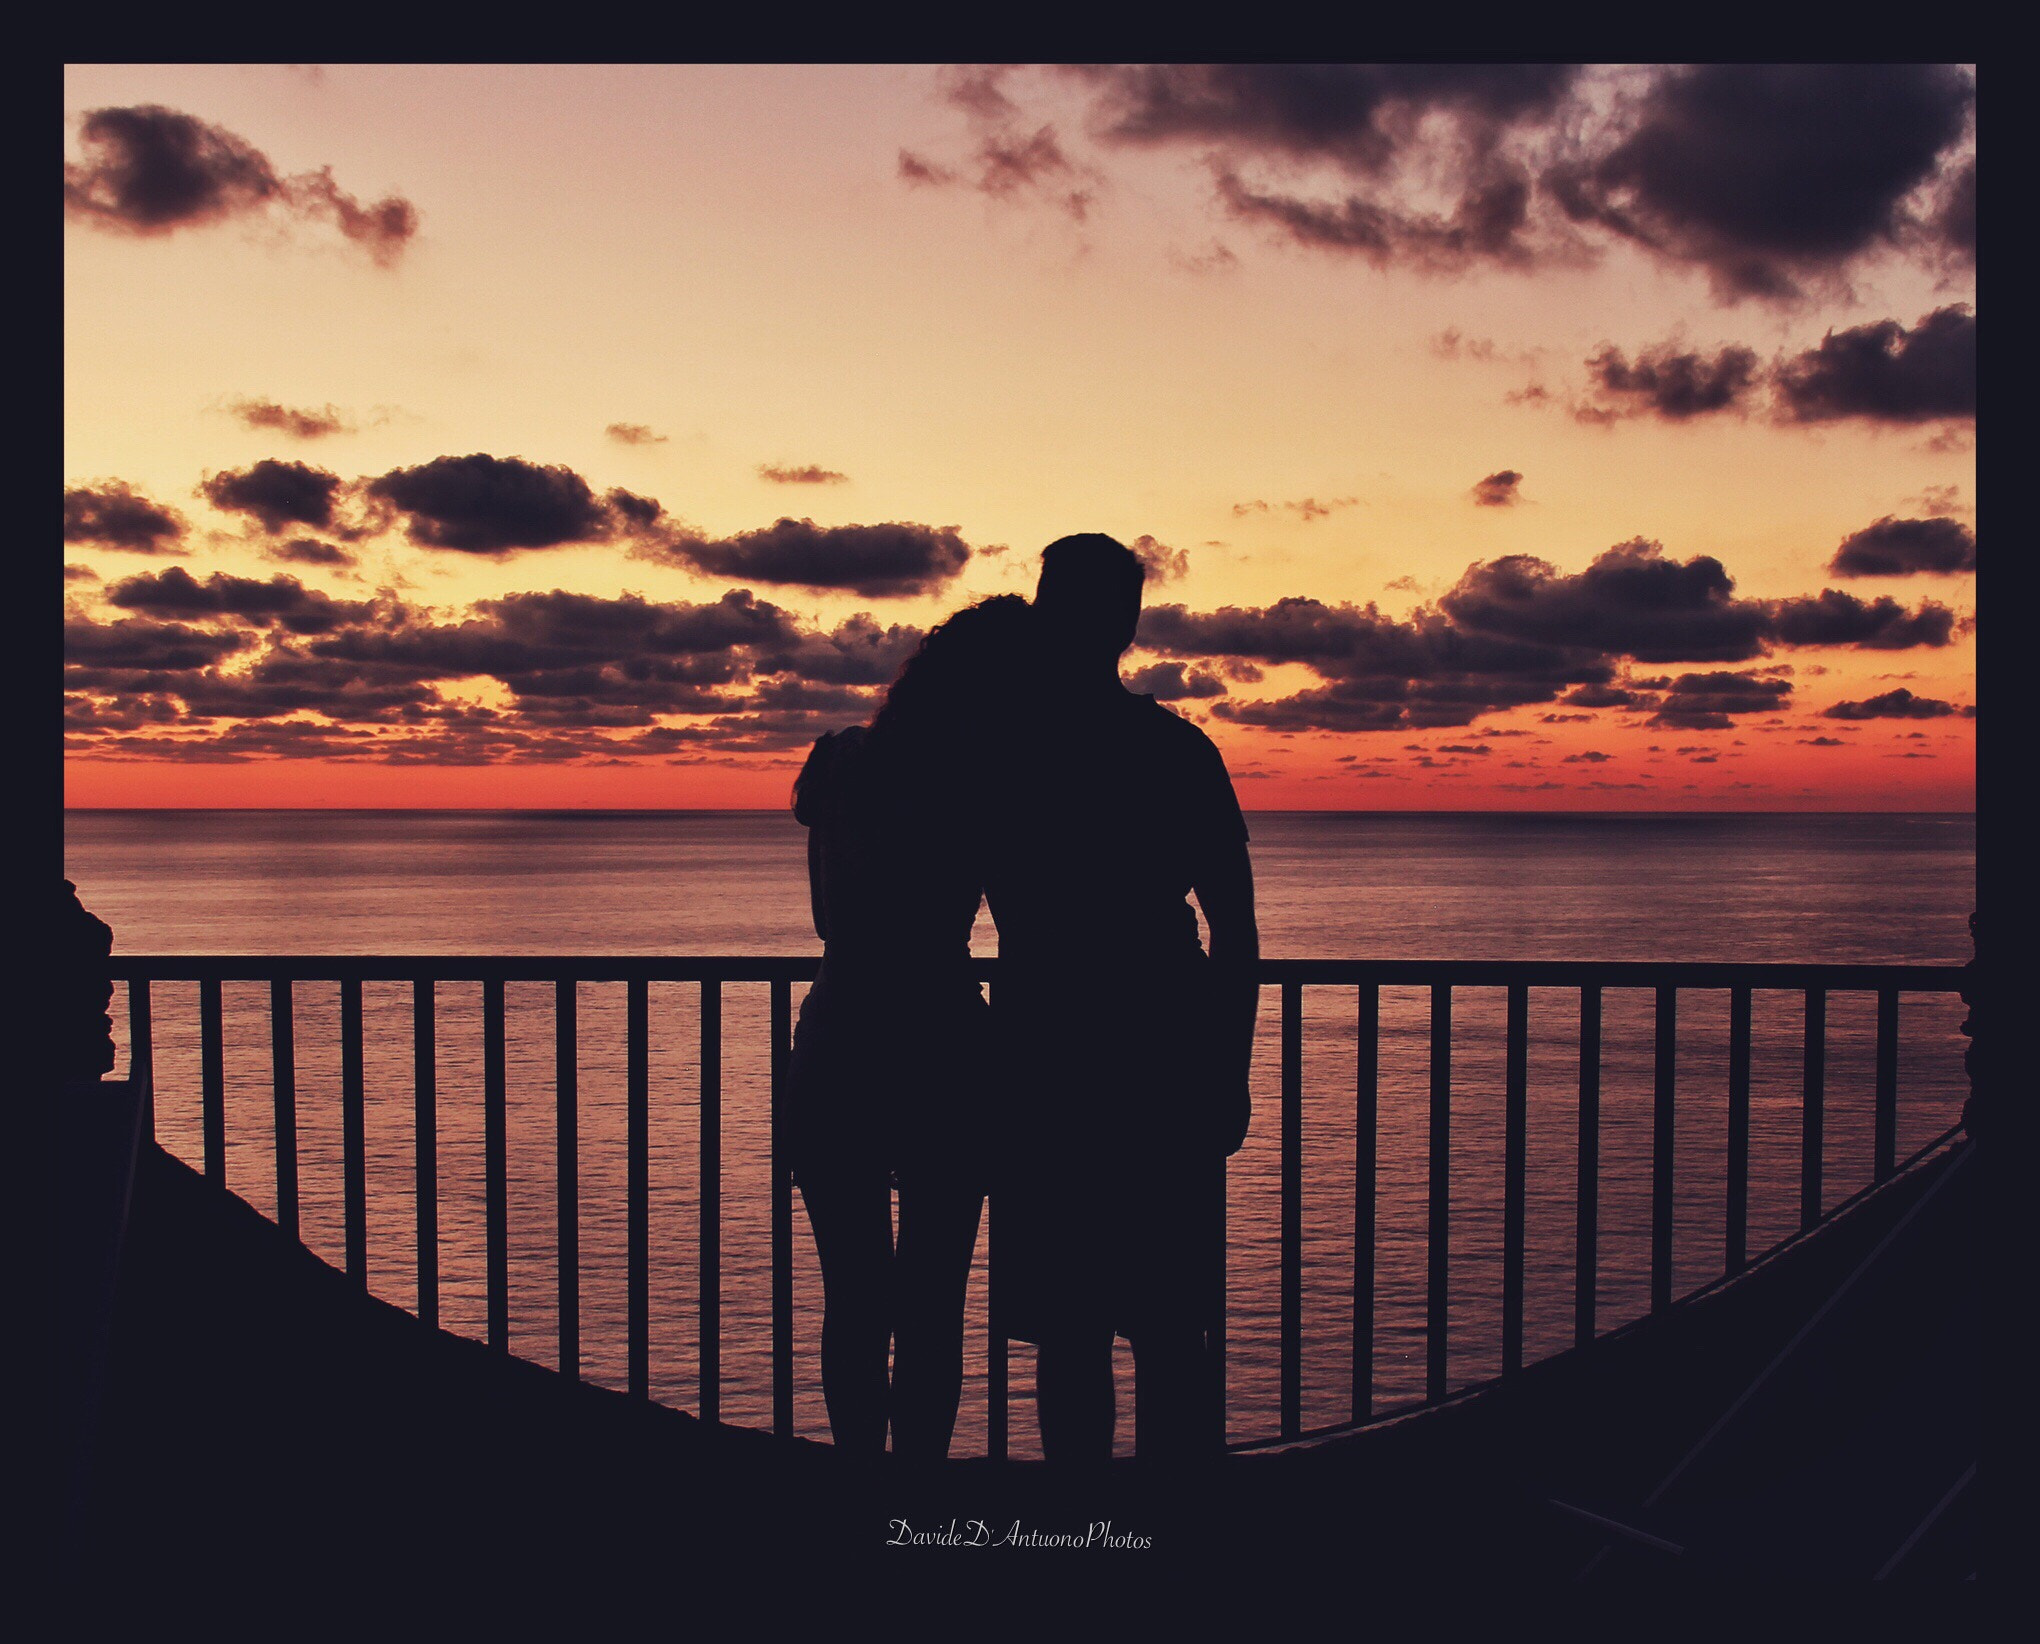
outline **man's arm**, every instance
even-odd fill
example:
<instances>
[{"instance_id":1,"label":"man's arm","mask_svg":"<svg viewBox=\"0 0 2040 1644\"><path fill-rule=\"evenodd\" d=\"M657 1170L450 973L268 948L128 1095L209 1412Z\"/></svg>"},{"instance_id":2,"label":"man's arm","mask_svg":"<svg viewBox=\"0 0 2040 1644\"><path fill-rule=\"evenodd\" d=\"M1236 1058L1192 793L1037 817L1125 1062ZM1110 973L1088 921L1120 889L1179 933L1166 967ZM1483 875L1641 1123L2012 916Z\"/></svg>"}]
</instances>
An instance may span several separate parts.
<instances>
[{"instance_id":1,"label":"man's arm","mask_svg":"<svg viewBox=\"0 0 2040 1644\"><path fill-rule=\"evenodd\" d=\"M1251 862L1244 838L1215 847L1194 877L1193 888L1208 930L1210 956L1217 990L1220 1128L1225 1153L1232 1154L1242 1145L1251 1119L1249 1072L1259 996L1258 973L1259 947Z\"/></svg>"}]
</instances>

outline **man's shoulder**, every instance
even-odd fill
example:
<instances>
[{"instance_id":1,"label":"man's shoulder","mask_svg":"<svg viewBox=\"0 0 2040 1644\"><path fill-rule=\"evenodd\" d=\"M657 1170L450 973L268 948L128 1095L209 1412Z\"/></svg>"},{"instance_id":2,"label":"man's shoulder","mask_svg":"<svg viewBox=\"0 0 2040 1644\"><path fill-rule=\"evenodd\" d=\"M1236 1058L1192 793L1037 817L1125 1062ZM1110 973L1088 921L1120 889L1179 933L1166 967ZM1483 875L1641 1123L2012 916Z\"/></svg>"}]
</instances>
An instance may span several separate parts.
<instances>
[{"instance_id":1,"label":"man's shoulder","mask_svg":"<svg viewBox=\"0 0 2040 1644\"><path fill-rule=\"evenodd\" d=\"M1161 745L1189 756L1217 757L1217 746L1201 727L1150 695L1128 693L1131 704L1128 715L1140 728L1141 733Z\"/></svg>"}]
</instances>

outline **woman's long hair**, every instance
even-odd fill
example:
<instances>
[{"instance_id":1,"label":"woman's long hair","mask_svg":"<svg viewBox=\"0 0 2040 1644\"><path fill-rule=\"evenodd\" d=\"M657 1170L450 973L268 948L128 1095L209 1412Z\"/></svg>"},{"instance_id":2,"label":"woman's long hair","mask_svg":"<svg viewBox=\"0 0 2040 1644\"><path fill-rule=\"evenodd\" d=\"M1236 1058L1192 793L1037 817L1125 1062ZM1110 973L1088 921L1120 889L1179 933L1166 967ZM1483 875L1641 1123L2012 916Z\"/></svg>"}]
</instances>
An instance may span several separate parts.
<instances>
[{"instance_id":1,"label":"woman's long hair","mask_svg":"<svg viewBox=\"0 0 2040 1644\"><path fill-rule=\"evenodd\" d=\"M1031 667L1035 616L1027 600L1008 593L983 599L958 611L929 631L901 670L872 721L870 733L873 749L936 748L961 735L977 739L1000 730L1016 713Z\"/></svg>"},{"instance_id":2,"label":"woman's long hair","mask_svg":"<svg viewBox=\"0 0 2040 1644\"><path fill-rule=\"evenodd\" d=\"M960 610L928 632L902 668L862 738L865 757L843 757L856 732L818 742L793 787L795 815L811 825L833 804L865 802L886 794L885 804L925 805L941 794L944 805L969 804L991 761L1017 723L1025 685L1034 673L1035 615L1028 601L1017 595L997 595Z\"/></svg>"}]
</instances>

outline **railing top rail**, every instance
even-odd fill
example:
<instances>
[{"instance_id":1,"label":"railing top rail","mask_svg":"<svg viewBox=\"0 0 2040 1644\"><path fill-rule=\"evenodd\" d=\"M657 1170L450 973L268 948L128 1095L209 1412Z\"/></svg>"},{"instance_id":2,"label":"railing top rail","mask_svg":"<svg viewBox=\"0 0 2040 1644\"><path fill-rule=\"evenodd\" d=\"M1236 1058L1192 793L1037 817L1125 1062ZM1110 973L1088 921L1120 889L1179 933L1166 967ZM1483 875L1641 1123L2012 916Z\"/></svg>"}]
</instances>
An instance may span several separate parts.
<instances>
[{"instance_id":1,"label":"railing top rail","mask_svg":"<svg viewBox=\"0 0 2040 1644\"><path fill-rule=\"evenodd\" d=\"M1958 992L1964 984L1965 967L1958 965L1897 965L1659 961L1263 958L1258 969L1263 983L1557 987L1822 989L1836 991ZM512 955L115 955L109 961L116 980L393 980L812 981L820 961L819 954L754 956L516 954ZM983 980L996 977L998 960L973 959L970 970Z\"/></svg>"}]
</instances>

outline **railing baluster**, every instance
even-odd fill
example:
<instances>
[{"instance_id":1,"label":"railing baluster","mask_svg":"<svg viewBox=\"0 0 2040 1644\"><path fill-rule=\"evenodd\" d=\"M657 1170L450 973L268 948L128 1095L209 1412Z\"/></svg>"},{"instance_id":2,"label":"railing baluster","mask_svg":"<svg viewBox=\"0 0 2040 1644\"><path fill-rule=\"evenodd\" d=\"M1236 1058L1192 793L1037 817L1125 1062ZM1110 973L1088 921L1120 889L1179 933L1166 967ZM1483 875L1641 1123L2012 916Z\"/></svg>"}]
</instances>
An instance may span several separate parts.
<instances>
[{"instance_id":1,"label":"railing baluster","mask_svg":"<svg viewBox=\"0 0 2040 1644\"><path fill-rule=\"evenodd\" d=\"M1897 1062L1899 1001L1897 989L1879 989L1876 1037L1874 1179L1881 1182L1894 1174L1896 1158L1897 1103Z\"/></svg>"},{"instance_id":2,"label":"railing baluster","mask_svg":"<svg viewBox=\"0 0 2040 1644\"><path fill-rule=\"evenodd\" d=\"M1449 1316L1448 1293L1450 1204L1450 1115L1452 990L1450 984L1434 984L1431 989L1426 1348L1426 1400L1434 1402L1446 1396Z\"/></svg>"},{"instance_id":3,"label":"railing baluster","mask_svg":"<svg viewBox=\"0 0 2040 1644\"><path fill-rule=\"evenodd\" d=\"M1283 982L1281 991L1280 1236L1280 1419L1282 1436L1291 1438L1301 1431L1301 1147L1302 1125L1301 1082L1301 987L1297 982Z\"/></svg>"},{"instance_id":4,"label":"railing baluster","mask_svg":"<svg viewBox=\"0 0 2040 1644\"><path fill-rule=\"evenodd\" d=\"M225 1156L224 1088L221 985L217 976L200 979L199 992L201 1054L202 1152L203 1174L207 1182L216 1186L226 1185Z\"/></svg>"},{"instance_id":5,"label":"railing baluster","mask_svg":"<svg viewBox=\"0 0 2040 1644\"><path fill-rule=\"evenodd\" d=\"M299 1212L295 1050L292 982L279 976L270 980L273 1122L277 1225L295 1239L299 1232Z\"/></svg>"},{"instance_id":6,"label":"railing baluster","mask_svg":"<svg viewBox=\"0 0 2040 1644\"><path fill-rule=\"evenodd\" d=\"M439 1305L437 1115L436 1084L436 990L431 979L413 979L413 1029L414 1173L417 1314L426 1324L437 1326ZM365 1218L362 1204L349 1204L349 1233L360 1240L360 1277L366 1278ZM357 1258L350 1243L350 1272Z\"/></svg>"},{"instance_id":7,"label":"railing baluster","mask_svg":"<svg viewBox=\"0 0 2040 1644\"><path fill-rule=\"evenodd\" d=\"M1376 984L1363 984L1358 987L1355 1149L1355 1219L1353 1245L1354 1295L1352 1321L1352 1420L1364 1421L1372 1415L1376 1289L1376 1231L1379 1046L1379 990Z\"/></svg>"},{"instance_id":8,"label":"railing baluster","mask_svg":"<svg viewBox=\"0 0 2040 1644\"><path fill-rule=\"evenodd\" d=\"M561 979L555 983L555 1089L557 1341L559 1373L576 1380L580 1378L580 1305L578 1155L578 983L572 979Z\"/></svg>"},{"instance_id":9,"label":"railing baluster","mask_svg":"<svg viewBox=\"0 0 2040 1644\"><path fill-rule=\"evenodd\" d=\"M987 1406L986 1411L987 1457L1002 1461L1008 1458L1010 1443L1009 1345L1001 1314L997 1263L999 1212L997 1194L989 1195L986 1210L986 1239L987 1355L986 1374Z\"/></svg>"},{"instance_id":10,"label":"railing baluster","mask_svg":"<svg viewBox=\"0 0 2040 1644\"><path fill-rule=\"evenodd\" d=\"M1808 988L1805 994L1805 1026L1802 1093L1801 1230L1810 1229L1821 1217L1824 1111L1826 995L1824 989Z\"/></svg>"},{"instance_id":11,"label":"railing baluster","mask_svg":"<svg viewBox=\"0 0 2040 1644\"><path fill-rule=\"evenodd\" d=\"M632 977L626 984L627 1039L626 1044L627 1257L627 1335L628 1389L632 1397L649 1399L649 1101L648 1050L649 1028L648 983L644 977Z\"/></svg>"},{"instance_id":12,"label":"railing baluster","mask_svg":"<svg viewBox=\"0 0 2040 1644\"><path fill-rule=\"evenodd\" d=\"M700 1162L698 1350L700 1419L714 1424L720 1421L721 1207L721 989L719 979L705 979L701 985L700 1092Z\"/></svg>"},{"instance_id":13,"label":"railing baluster","mask_svg":"<svg viewBox=\"0 0 2040 1644\"><path fill-rule=\"evenodd\" d=\"M1732 1275L1745 1268L1748 1217L1752 992L1748 985L1731 988L1725 1230L1725 1271Z\"/></svg>"},{"instance_id":14,"label":"railing baluster","mask_svg":"<svg viewBox=\"0 0 2040 1644\"><path fill-rule=\"evenodd\" d=\"M1003 1323L998 1268L998 1202L996 1193L990 1193L985 1206L985 1263L987 1330L986 1367L986 1412L987 1458L1002 1461L1009 1457L1010 1431L1009 1344ZM995 979L986 989L987 1003L996 1011L999 1005L998 985Z\"/></svg>"},{"instance_id":15,"label":"railing baluster","mask_svg":"<svg viewBox=\"0 0 2040 1644\"><path fill-rule=\"evenodd\" d=\"M1598 985L1586 984L1580 988L1579 1089L1576 1190L1574 1346L1588 1346L1595 1339L1598 1278L1598 1202L1602 1012L1602 991Z\"/></svg>"},{"instance_id":16,"label":"railing baluster","mask_svg":"<svg viewBox=\"0 0 2040 1644\"><path fill-rule=\"evenodd\" d=\"M356 1188L366 1189L361 1182L364 1116L362 985L358 978L344 978L339 985L342 1121L343 1137L343 1236L347 1243L349 1272L365 1280L365 1220L363 1201L356 1198ZM360 1239L364 1247L358 1272L355 1264L354 1243Z\"/></svg>"},{"instance_id":17,"label":"railing baluster","mask_svg":"<svg viewBox=\"0 0 2040 1644\"><path fill-rule=\"evenodd\" d=\"M1657 1312L1671 1305L1673 1243L1677 989L1660 986L1655 996L1650 1305Z\"/></svg>"},{"instance_id":18,"label":"railing baluster","mask_svg":"<svg viewBox=\"0 0 2040 1644\"><path fill-rule=\"evenodd\" d=\"M772 1401L774 1434L780 1437L793 1437L792 1184L785 1153L783 1126L791 1034L791 986L784 978L770 981L770 1065L771 1087L770 1134L770 1240L772 1308Z\"/></svg>"},{"instance_id":19,"label":"railing baluster","mask_svg":"<svg viewBox=\"0 0 2040 1644\"><path fill-rule=\"evenodd\" d=\"M126 983L129 1030L128 1077L139 1088L142 1110L141 1131L145 1140L153 1141L155 1136L152 1007L149 979L137 976Z\"/></svg>"},{"instance_id":20,"label":"railing baluster","mask_svg":"<svg viewBox=\"0 0 2040 1644\"><path fill-rule=\"evenodd\" d=\"M1527 986L1512 983L1507 990L1503 1222L1502 1369L1506 1375L1522 1368L1523 1353L1526 1168L1527 1164Z\"/></svg>"},{"instance_id":21,"label":"railing baluster","mask_svg":"<svg viewBox=\"0 0 2040 1644\"><path fill-rule=\"evenodd\" d=\"M484 1154L487 1341L492 1348L508 1350L508 1264L505 1029L503 981L493 977L483 982Z\"/></svg>"}]
</instances>

